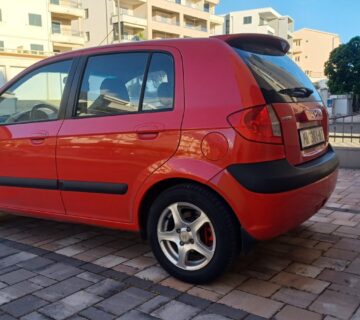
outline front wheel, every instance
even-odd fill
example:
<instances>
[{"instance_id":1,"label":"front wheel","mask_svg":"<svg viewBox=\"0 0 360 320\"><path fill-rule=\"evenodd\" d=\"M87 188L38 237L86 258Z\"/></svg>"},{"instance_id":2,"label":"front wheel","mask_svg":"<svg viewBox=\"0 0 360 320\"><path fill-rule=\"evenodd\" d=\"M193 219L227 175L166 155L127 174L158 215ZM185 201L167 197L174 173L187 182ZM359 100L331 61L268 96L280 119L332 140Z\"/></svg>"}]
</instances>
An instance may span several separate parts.
<instances>
[{"instance_id":1,"label":"front wheel","mask_svg":"<svg viewBox=\"0 0 360 320\"><path fill-rule=\"evenodd\" d=\"M166 190L160 194L151 207L149 214L148 231L150 241L154 254L163 268L175 277L186 282L197 283L209 282L217 277L229 266L236 256L238 245L237 241L238 224L229 208L216 194L204 187L189 183L176 186Z\"/></svg>"}]
</instances>

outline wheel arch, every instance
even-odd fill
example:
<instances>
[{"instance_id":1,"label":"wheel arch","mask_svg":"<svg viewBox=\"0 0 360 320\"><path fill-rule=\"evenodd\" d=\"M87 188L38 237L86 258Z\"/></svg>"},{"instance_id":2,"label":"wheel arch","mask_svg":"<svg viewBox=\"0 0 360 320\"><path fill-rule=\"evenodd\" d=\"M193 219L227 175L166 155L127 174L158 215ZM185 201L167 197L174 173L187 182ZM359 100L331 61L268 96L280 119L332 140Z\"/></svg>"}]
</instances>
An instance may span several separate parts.
<instances>
[{"instance_id":1,"label":"wheel arch","mask_svg":"<svg viewBox=\"0 0 360 320\"><path fill-rule=\"evenodd\" d=\"M147 222L149 210L151 204L156 198L160 193L167 189L177 185L188 183L195 184L207 189L216 195L227 207L230 211L234 219L234 223L238 225L239 242L242 232L241 224L232 208L221 194L208 185L198 181L192 179L186 178L168 178L163 180L159 181L151 186L146 192L142 198L139 206L138 215L138 223L141 235L145 240L147 237Z\"/></svg>"}]
</instances>

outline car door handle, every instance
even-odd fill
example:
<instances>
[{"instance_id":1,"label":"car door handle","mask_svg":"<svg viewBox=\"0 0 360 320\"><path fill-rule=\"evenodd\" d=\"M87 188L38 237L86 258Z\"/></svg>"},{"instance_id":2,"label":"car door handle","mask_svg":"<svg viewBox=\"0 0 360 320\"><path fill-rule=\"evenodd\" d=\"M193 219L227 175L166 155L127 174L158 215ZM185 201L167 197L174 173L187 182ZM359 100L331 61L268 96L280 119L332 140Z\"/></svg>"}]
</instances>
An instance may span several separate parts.
<instances>
[{"instance_id":1,"label":"car door handle","mask_svg":"<svg viewBox=\"0 0 360 320\"><path fill-rule=\"evenodd\" d=\"M47 131L43 130L39 131L38 131L31 133L31 135L30 139L32 143L33 144L37 145L42 144L49 135L49 133Z\"/></svg>"},{"instance_id":2,"label":"car door handle","mask_svg":"<svg viewBox=\"0 0 360 320\"><path fill-rule=\"evenodd\" d=\"M159 135L159 132L157 131L138 131L137 134L138 138L142 140L152 140L156 139Z\"/></svg>"}]
</instances>

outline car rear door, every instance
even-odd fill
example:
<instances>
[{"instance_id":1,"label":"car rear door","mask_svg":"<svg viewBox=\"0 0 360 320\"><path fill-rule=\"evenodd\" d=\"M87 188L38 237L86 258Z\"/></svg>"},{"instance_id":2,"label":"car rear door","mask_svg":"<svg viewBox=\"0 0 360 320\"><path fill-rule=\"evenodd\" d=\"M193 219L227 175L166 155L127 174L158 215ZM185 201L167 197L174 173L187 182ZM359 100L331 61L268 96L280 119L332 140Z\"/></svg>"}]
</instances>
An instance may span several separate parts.
<instances>
[{"instance_id":1,"label":"car rear door","mask_svg":"<svg viewBox=\"0 0 360 320\"><path fill-rule=\"evenodd\" d=\"M56 136L63 122L66 100L70 88L71 76L71 68L76 66L71 59L63 61L55 62L34 69L7 86L0 95L0 208L11 210L50 214L64 214L64 209L58 188L55 156L56 144Z\"/></svg>"},{"instance_id":2,"label":"car rear door","mask_svg":"<svg viewBox=\"0 0 360 320\"><path fill-rule=\"evenodd\" d=\"M161 53L150 47L142 49L130 47L122 51L117 48L108 49L100 54L86 57L78 89L72 93L74 102L73 110L65 121L58 135L57 160L61 192L67 214L81 218L132 223L131 205L137 189L149 175L167 161L176 151L180 138L180 131L184 105L182 82L182 66L179 52L172 48L166 48Z\"/></svg>"}]
</instances>

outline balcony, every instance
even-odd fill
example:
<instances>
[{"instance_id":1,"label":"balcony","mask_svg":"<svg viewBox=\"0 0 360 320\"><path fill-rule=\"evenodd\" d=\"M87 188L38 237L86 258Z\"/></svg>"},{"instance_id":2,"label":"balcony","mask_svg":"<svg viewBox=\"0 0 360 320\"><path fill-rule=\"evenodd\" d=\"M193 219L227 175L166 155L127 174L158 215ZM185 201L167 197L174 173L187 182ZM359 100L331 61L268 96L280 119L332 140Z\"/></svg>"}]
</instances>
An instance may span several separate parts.
<instances>
[{"instance_id":1,"label":"balcony","mask_svg":"<svg viewBox=\"0 0 360 320\"><path fill-rule=\"evenodd\" d=\"M275 29L271 26L265 23L263 23L258 26L258 31L259 33L275 35L276 33Z\"/></svg>"},{"instance_id":2,"label":"balcony","mask_svg":"<svg viewBox=\"0 0 360 320\"><path fill-rule=\"evenodd\" d=\"M154 40L159 39L172 39L181 37L179 35L179 34L172 33L156 30L154 30L153 33L153 38Z\"/></svg>"},{"instance_id":3,"label":"balcony","mask_svg":"<svg viewBox=\"0 0 360 320\"><path fill-rule=\"evenodd\" d=\"M31 56L48 57L54 55L54 53L50 52L23 49L23 48L12 49L1 47L0 48L0 54L14 55Z\"/></svg>"},{"instance_id":4,"label":"balcony","mask_svg":"<svg viewBox=\"0 0 360 320\"><path fill-rule=\"evenodd\" d=\"M146 3L147 3L147 0L120 0L120 8L122 4L125 3L129 4L131 6L137 7ZM115 10L117 10L118 6L118 2L119 1L115 0L114 3ZM98 1L100 0L96 0Z\"/></svg>"},{"instance_id":5,"label":"balcony","mask_svg":"<svg viewBox=\"0 0 360 320\"><path fill-rule=\"evenodd\" d=\"M51 36L51 41L55 43L56 45L69 46L75 46L80 47L84 46L85 42L85 39L83 33L76 31L63 31L60 33L52 33Z\"/></svg>"},{"instance_id":6,"label":"balcony","mask_svg":"<svg viewBox=\"0 0 360 320\"><path fill-rule=\"evenodd\" d=\"M133 35L121 35L121 41L124 42L135 42L140 41L142 40L140 35L136 35L132 34Z\"/></svg>"},{"instance_id":7,"label":"balcony","mask_svg":"<svg viewBox=\"0 0 360 320\"><path fill-rule=\"evenodd\" d=\"M224 24L224 17L218 16L214 14L211 14L210 17L210 22L213 24L220 25Z\"/></svg>"},{"instance_id":8,"label":"balcony","mask_svg":"<svg viewBox=\"0 0 360 320\"><path fill-rule=\"evenodd\" d=\"M59 17L59 18L75 20L75 19L84 18L85 16L84 10L82 8L79 2L74 0L50 0L49 10L54 17Z\"/></svg>"},{"instance_id":9,"label":"balcony","mask_svg":"<svg viewBox=\"0 0 360 320\"><path fill-rule=\"evenodd\" d=\"M179 21L175 20L174 19L161 16L153 16L153 20L154 22L158 22L162 23L176 26L180 26L180 25Z\"/></svg>"},{"instance_id":10,"label":"balcony","mask_svg":"<svg viewBox=\"0 0 360 320\"><path fill-rule=\"evenodd\" d=\"M142 29L145 29L147 26L147 20L144 18L133 15L129 12L125 11L120 11L120 15L116 14L112 16L112 24L118 23L120 17L120 22L124 22L122 23L126 26Z\"/></svg>"},{"instance_id":11,"label":"balcony","mask_svg":"<svg viewBox=\"0 0 360 320\"><path fill-rule=\"evenodd\" d=\"M198 10L203 12L208 13L210 12L210 8L206 7L205 6L194 3L190 2L192 1L182 0L166 0L166 1L180 5L193 9Z\"/></svg>"},{"instance_id":12,"label":"balcony","mask_svg":"<svg viewBox=\"0 0 360 320\"><path fill-rule=\"evenodd\" d=\"M190 1L186 1L182 4L184 5L191 8L204 11L206 12L210 12L205 7L196 3L194 3Z\"/></svg>"},{"instance_id":13,"label":"balcony","mask_svg":"<svg viewBox=\"0 0 360 320\"><path fill-rule=\"evenodd\" d=\"M194 30L204 32L208 32L208 30L206 26L198 25L194 25L189 23L185 23L184 27Z\"/></svg>"}]
</instances>

